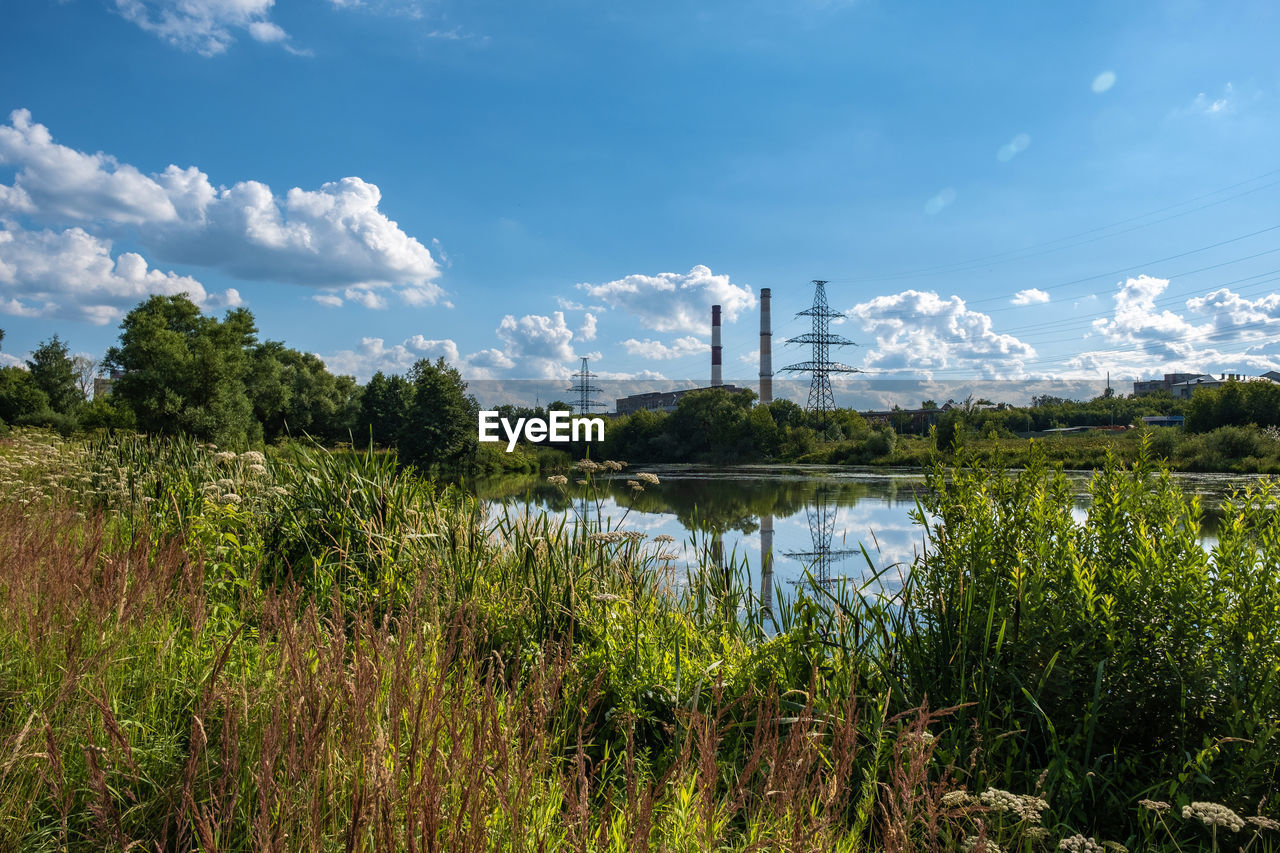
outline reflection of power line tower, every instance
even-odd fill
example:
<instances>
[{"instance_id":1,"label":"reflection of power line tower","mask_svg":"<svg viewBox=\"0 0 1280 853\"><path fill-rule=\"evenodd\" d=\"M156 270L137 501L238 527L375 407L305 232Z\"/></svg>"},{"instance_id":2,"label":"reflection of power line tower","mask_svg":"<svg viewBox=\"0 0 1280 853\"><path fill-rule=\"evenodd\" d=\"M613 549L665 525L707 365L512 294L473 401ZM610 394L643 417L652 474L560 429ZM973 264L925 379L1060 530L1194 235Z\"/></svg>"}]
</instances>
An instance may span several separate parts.
<instances>
[{"instance_id":1,"label":"reflection of power line tower","mask_svg":"<svg viewBox=\"0 0 1280 853\"><path fill-rule=\"evenodd\" d=\"M836 504L825 499L820 493L813 503L805 508L812 540L812 551L785 552L785 556L799 560L807 566L816 582L825 585L833 581L831 570L833 564L851 555L860 553L859 549L832 549L832 542L836 518Z\"/></svg>"},{"instance_id":2,"label":"reflection of power line tower","mask_svg":"<svg viewBox=\"0 0 1280 853\"><path fill-rule=\"evenodd\" d=\"M601 408L605 405L594 398L601 393L601 389L591 382L597 376L588 369L589 358L582 356L580 370L571 376L575 381L575 385L566 390L575 394L577 411L581 415L588 415L593 408Z\"/></svg>"},{"instance_id":3,"label":"reflection of power line tower","mask_svg":"<svg viewBox=\"0 0 1280 853\"><path fill-rule=\"evenodd\" d=\"M781 368L783 372L810 373L812 378L806 409L818 413L821 419L825 421L835 406L830 380L831 373L859 373L863 371L843 363L830 360L830 348L857 344L829 331L830 320L844 315L829 308L825 293L825 280L814 280L815 290L813 306L798 313L796 317L809 316L813 323L809 333L788 339L786 343L810 344L812 348L811 360Z\"/></svg>"}]
</instances>

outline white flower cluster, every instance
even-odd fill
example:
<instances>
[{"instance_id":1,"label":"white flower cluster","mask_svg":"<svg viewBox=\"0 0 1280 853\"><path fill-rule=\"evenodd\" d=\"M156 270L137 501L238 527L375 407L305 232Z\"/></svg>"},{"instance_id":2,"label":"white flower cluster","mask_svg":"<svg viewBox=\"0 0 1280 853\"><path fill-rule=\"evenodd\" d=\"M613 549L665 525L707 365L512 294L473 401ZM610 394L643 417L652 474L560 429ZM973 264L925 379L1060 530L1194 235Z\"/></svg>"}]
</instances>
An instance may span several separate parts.
<instances>
[{"instance_id":1,"label":"white flower cluster","mask_svg":"<svg viewBox=\"0 0 1280 853\"><path fill-rule=\"evenodd\" d=\"M947 808L955 808L969 804L972 800L968 792L961 790L954 790L944 793L941 799L941 804Z\"/></svg>"},{"instance_id":2,"label":"white flower cluster","mask_svg":"<svg viewBox=\"0 0 1280 853\"><path fill-rule=\"evenodd\" d=\"M962 843L962 849L968 853L979 849L979 837L971 835L965 837ZM988 839L983 839L981 848L980 849L986 853L1003 853L1003 849L996 843Z\"/></svg>"},{"instance_id":3,"label":"white flower cluster","mask_svg":"<svg viewBox=\"0 0 1280 853\"><path fill-rule=\"evenodd\" d=\"M1193 802L1189 805L1182 808L1182 815L1184 819L1196 818L1206 825L1211 827L1222 826L1234 831L1240 831L1244 826L1244 820L1231 809L1221 804L1206 802Z\"/></svg>"},{"instance_id":4,"label":"white flower cluster","mask_svg":"<svg viewBox=\"0 0 1280 853\"><path fill-rule=\"evenodd\" d=\"M1048 803L1043 798L1028 795L1022 796L1006 791L990 787L980 795L980 801L993 811L1006 812L1012 812L1020 819L1034 824L1040 821L1042 812L1048 808Z\"/></svg>"},{"instance_id":5,"label":"white flower cluster","mask_svg":"<svg viewBox=\"0 0 1280 853\"><path fill-rule=\"evenodd\" d=\"M1104 853L1104 848L1093 839L1079 834L1063 839L1059 842L1058 849L1070 853Z\"/></svg>"}]
</instances>

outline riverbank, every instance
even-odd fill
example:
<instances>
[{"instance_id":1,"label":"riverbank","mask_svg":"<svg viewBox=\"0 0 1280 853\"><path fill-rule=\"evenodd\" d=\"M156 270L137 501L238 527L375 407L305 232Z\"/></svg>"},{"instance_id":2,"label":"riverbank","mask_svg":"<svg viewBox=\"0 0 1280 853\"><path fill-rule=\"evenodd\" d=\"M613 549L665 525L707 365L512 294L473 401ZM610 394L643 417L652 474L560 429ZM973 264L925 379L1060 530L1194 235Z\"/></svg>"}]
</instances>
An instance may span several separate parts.
<instances>
[{"instance_id":1,"label":"riverbank","mask_svg":"<svg viewBox=\"0 0 1280 853\"><path fill-rule=\"evenodd\" d=\"M707 559L680 567L638 529L595 531L542 516L488 517L474 498L454 488L437 490L376 455L303 450L236 454L181 441L136 438L80 444L25 433L1 445L0 558L0 849L179 849L546 849L1053 850L1078 836L1139 849L1197 849L1220 837L1274 851L1280 708L1280 535L1275 484L1261 483L1225 508L1229 522L1210 552L1189 532L1197 508L1157 466L1111 467L1098 480L1084 524L1072 522L1072 487L1039 458L1019 473L968 465L927 474L928 548L895 598L799 587L764 613L741 578ZM1206 800L1230 809L1238 830L1212 826ZM664 488L636 467L638 497ZM591 486L602 472L584 465L572 472Z\"/></svg>"}]
</instances>

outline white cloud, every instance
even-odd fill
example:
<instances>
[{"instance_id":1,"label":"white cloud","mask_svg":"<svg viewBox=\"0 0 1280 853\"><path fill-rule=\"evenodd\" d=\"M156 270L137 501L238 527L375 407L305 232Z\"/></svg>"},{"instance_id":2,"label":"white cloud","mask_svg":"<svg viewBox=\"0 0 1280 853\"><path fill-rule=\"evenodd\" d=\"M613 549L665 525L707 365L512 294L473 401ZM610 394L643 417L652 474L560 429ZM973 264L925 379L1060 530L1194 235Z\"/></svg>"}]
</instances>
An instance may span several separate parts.
<instances>
[{"instance_id":1,"label":"white cloud","mask_svg":"<svg viewBox=\"0 0 1280 853\"><path fill-rule=\"evenodd\" d=\"M384 338L376 337L364 337L354 350L341 350L329 355L318 355L332 373L356 376L360 381L366 381L376 372L405 374L414 363L425 358L433 361L440 358L464 372L466 360L461 358L456 343L450 339L438 340L427 339L424 335L414 335L401 343L388 346Z\"/></svg>"},{"instance_id":2,"label":"white cloud","mask_svg":"<svg viewBox=\"0 0 1280 853\"><path fill-rule=\"evenodd\" d=\"M849 311L876 340L864 361L864 367L877 372L897 372L929 376L933 370L954 369L976 370L983 378L1006 378L1023 376L1023 362L1036 354L1032 347L1013 336L994 332L988 315L968 309L961 297L940 298L937 293L908 290L898 294L879 297L857 305Z\"/></svg>"},{"instance_id":3,"label":"white cloud","mask_svg":"<svg viewBox=\"0 0 1280 853\"><path fill-rule=\"evenodd\" d=\"M439 303L444 293L435 282L441 270L428 249L380 211L380 188L355 176L327 183L316 190L291 189L281 198L263 183L251 180L216 189L202 171L171 165L162 172L148 175L103 153L86 154L55 143L46 127L32 122L27 110L15 110L8 125L0 125L0 164L15 167L14 185L0 188L0 217L25 217L47 224L73 225L110 234L128 234L161 260L220 270L245 280L268 280L330 289L335 297L346 288L346 298L378 308L386 302L382 293L393 293L412 306Z\"/></svg>"},{"instance_id":4,"label":"white cloud","mask_svg":"<svg viewBox=\"0 0 1280 853\"><path fill-rule=\"evenodd\" d=\"M313 295L312 299L322 305L329 307L339 307L344 304L344 300L339 296L329 293L321 293Z\"/></svg>"},{"instance_id":5,"label":"white cloud","mask_svg":"<svg viewBox=\"0 0 1280 853\"><path fill-rule=\"evenodd\" d=\"M1048 293L1036 288L1030 288L1018 291L1011 300L1011 304L1018 306L1022 306L1040 303L1045 303L1050 301L1050 297Z\"/></svg>"},{"instance_id":6,"label":"white cloud","mask_svg":"<svg viewBox=\"0 0 1280 853\"><path fill-rule=\"evenodd\" d=\"M1031 139L1027 133L1019 133L997 151L996 157L1001 162L1008 162L1030 146Z\"/></svg>"},{"instance_id":7,"label":"white cloud","mask_svg":"<svg viewBox=\"0 0 1280 853\"><path fill-rule=\"evenodd\" d=\"M597 329L597 318L595 314L587 312L584 319L583 324L577 334L577 337L581 340L588 341L596 339Z\"/></svg>"},{"instance_id":8,"label":"white cloud","mask_svg":"<svg viewBox=\"0 0 1280 853\"><path fill-rule=\"evenodd\" d=\"M1110 70L1099 73L1093 80L1091 86L1093 93L1103 93L1111 89L1114 85L1116 81L1116 73Z\"/></svg>"},{"instance_id":9,"label":"white cloud","mask_svg":"<svg viewBox=\"0 0 1280 853\"><path fill-rule=\"evenodd\" d=\"M576 286L607 306L624 310L637 317L644 327L661 332L703 332L709 328L711 305L722 305L723 322L732 323L744 311L755 307L756 299L751 287L731 283L728 275L714 275L707 266L697 265L686 274L664 273L653 275L637 274L602 284L583 283Z\"/></svg>"},{"instance_id":10,"label":"white cloud","mask_svg":"<svg viewBox=\"0 0 1280 853\"><path fill-rule=\"evenodd\" d=\"M147 262L137 253L125 252L112 257L112 241L93 236L81 229L29 231L14 227L0 229L0 311L19 316L58 316L87 321L101 326L121 317L126 309L151 294L173 295L184 293L202 307L235 307L243 303L239 293L232 288L220 295L209 294L195 278L148 268Z\"/></svg>"},{"instance_id":11,"label":"white cloud","mask_svg":"<svg viewBox=\"0 0 1280 853\"><path fill-rule=\"evenodd\" d=\"M571 372L570 366L577 357L571 344L574 339L574 333L566 324L563 312L557 311L550 316L540 315L526 315L518 319L511 315L504 316L497 330L497 335L503 343L503 352L516 368L526 375L539 378L568 377Z\"/></svg>"},{"instance_id":12,"label":"white cloud","mask_svg":"<svg viewBox=\"0 0 1280 853\"><path fill-rule=\"evenodd\" d=\"M1187 311L1207 317L1206 323L1194 323L1182 314L1156 307L1157 298L1168 289L1169 280L1142 275L1119 284L1114 298L1115 306L1112 318L1095 320L1092 328L1115 349L1084 352L1070 364L1074 367L1097 364L1122 364L1142 368L1139 372L1223 370L1241 368L1274 369L1280 362L1275 355L1267 353L1280 331L1280 294L1272 293L1250 300L1224 287L1186 301Z\"/></svg>"},{"instance_id":13,"label":"white cloud","mask_svg":"<svg viewBox=\"0 0 1280 853\"><path fill-rule=\"evenodd\" d=\"M630 339L621 342L628 354L656 360L670 360L700 353L710 353L710 345L693 336L685 336L673 340L669 345L657 340L647 339L642 340Z\"/></svg>"},{"instance_id":14,"label":"white cloud","mask_svg":"<svg viewBox=\"0 0 1280 853\"><path fill-rule=\"evenodd\" d=\"M206 56L213 56L224 52L235 40L235 31L244 30L258 42L280 42L288 39L287 33L268 18L275 0L179 0L173 3L162 0L116 0L116 6L121 15L147 32L154 34L177 47Z\"/></svg>"}]
</instances>

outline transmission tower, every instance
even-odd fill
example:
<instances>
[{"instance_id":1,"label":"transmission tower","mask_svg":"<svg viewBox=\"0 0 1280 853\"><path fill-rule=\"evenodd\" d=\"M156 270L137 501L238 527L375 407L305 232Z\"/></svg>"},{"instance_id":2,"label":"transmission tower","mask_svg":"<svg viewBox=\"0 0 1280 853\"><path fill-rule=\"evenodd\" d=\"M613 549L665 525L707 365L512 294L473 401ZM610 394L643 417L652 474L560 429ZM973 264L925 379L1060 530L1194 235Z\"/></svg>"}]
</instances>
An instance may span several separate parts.
<instances>
[{"instance_id":1,"label":"transmission tower","mask_svg":"<svg viewBox=\"0 0 1280 853\"><path fill-rule=\"evenodd\" d=\"M588 357L582 357L580 370L571 376L575 381L575 385L566 390L576 395L578 414L587 416L593 408L603 408L604 404L594 398L602 392L600 388L591 382L597 375L590 372L588 366L589 361Z\"/></svg>"},{"instance_id":2,"label":"transmission tower","mask_svg":"<svg viewBox=\"0 0 1280 853\"><path fill-rule=\"evenodd\" d=\"M809 316L812 321L811 332L787 340L786 344L809 344L813 347L811 360L781 368L782 372L811 373L812 379L806 409L819 414L821 420L826 421L835 406L830 380L831 373L859 373L863 371L843 363L829 360L831 347L857 345L856 343L829 331L830 319L844 316L839 312L831 310L828 305L825 292L826 281L814 279L815 291L813 306L798 313L797 317Z\"/></svg>"}]
</instances>

